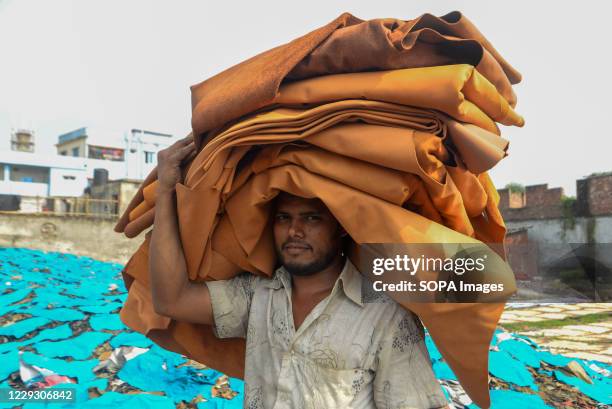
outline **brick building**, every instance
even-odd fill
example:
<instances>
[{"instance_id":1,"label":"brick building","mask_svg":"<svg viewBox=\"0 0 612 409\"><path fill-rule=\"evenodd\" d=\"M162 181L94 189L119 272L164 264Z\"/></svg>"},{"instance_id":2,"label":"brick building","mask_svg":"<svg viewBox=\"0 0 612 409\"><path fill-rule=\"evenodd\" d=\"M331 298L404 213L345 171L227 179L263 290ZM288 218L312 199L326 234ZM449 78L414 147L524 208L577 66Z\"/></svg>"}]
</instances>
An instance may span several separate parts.
<instances>
[{"instance_id":1,"label":"brick building","mask_svg":"<svg viewBox=\"0 0 612 409\"><path fill-rule=\"evenodd\" d=\"M577 198L564 197L563 188L548 188L548 184L542 184L523 187L515 185L498 190L500 197L499 207L507 227L506 246L508 259L518 279L528 279L540 275L548 266L566 257L556 251L575 249L577 245L601 252L591 258L612 267L612 254L608 255L612 241L612 172L601 174L595 174L576 181L577 187Z\"/></svg>"},{"instance_id":2,"label":"brick building","mask_svg":"<svg viewBox=\"0 0 612 409\"><path fill-rule=\"evenodd\" d=\"M527 186L523 189L511 188L498 189L500 200L499 207L505 221L531 220L563 218L569 216L582 217L612 215L612 172L599 175L590 176L576 181L577 187L577 196L575 200L564 197L563 188L555 188L549 189L547 184L543 184Z\"/></svg>"}]
</instances>

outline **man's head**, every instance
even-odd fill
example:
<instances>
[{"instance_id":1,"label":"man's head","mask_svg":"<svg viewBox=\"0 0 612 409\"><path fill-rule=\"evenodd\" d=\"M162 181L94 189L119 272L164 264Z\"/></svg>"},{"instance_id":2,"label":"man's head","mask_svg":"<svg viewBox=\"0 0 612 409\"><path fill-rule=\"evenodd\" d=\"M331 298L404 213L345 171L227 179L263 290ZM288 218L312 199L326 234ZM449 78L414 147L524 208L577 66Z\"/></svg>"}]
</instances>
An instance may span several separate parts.
<instances>
[{"instance_id":1,"label":"man's head","mask_svg":"<svg viewBox=\"0 0 612 409\"><path fill-rule=\"evenodd\" d=\"M288 272L294 275L304 276L313 274L323 270L341 258L342 244L345 232L322 201L318 199L306 199L282 192L277 196L273 217L273 227L275 246L278 258Z\"/></svg>"}]
</instances>

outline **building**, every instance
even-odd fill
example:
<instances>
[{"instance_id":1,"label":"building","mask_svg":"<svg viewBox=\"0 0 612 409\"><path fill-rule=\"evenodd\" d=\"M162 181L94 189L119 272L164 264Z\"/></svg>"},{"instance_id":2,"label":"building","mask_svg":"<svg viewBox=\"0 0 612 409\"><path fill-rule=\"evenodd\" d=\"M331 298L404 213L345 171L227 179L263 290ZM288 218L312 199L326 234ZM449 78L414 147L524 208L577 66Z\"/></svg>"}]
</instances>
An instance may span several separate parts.
<instances>
[{"instance_id":1,"label":"building","mask_svg":"<svg viewBox=\"0 0 612 409\"><path fill-rule=\"evenodd\" d=\"M114 132L84 127L59 136L57 145L57 155L46 155L33 153L33 131L15 131L12 136L12 151L0 151L0 210L40 211L44 210L67 211L75 212L77 208L87 213L92 209L92 205L110 207L105 201L118 202L120 208L125 207L127 198L156 165L157 152L174 142L171 135L138 129L134 129L124 132ZM108 188L101 189L99 182L94 189L94 173L104 175L104 184L110 183ZM84 196L85 204L73 198ZM112 183L108 181L122 181L117 183ZM55 199L45 200L51 197Z\"/></svg>"},{"instance_id":2,"label":"building","mask_svg":"<svg viewBox=\"0 0 612 409\"><path fill-rule=\"evenodd\" d=\"M42 211L46 203L38 199L53 196L81 196L88 184L86 163L82 158L60 157L25 152L11 151L0 151L0 209L5 210Z\"/></svg>"},{"instance_id":3,"label":"building","mask_svg":"<svg viewBox=\"0 0 612 409\"><path fill-rule=\"evenodd\" d=\"M123 132L110 131L97 128L83 127L59 136L56 146L58 155L87 158L88 179L93 179L93 169L100 168L109 170L109 180L127 179L136 180L143 180L156 165L157 152L171 145L174 141L172 135L138 129L133 129Z\"/></svg>"},{"instance_id":4,"label":"building","mask_svg":"<svg viewBox=\"0 0 612 409\"><path fill-rule=\"evenodd\" d=\"M595 263L606 267L596 271L598 277L612 282L612 203L612 172L589 175L576 181L576 198L564 196L562 188L550 188L545 184L533 185L524 187L516 185L498 190L500 198L499 207L508 230L506 241L510 262L518 278L533 278L551 270L560 272L562 264L575 267L578 262L588 265Z\"/></svg>"}]
</instances>

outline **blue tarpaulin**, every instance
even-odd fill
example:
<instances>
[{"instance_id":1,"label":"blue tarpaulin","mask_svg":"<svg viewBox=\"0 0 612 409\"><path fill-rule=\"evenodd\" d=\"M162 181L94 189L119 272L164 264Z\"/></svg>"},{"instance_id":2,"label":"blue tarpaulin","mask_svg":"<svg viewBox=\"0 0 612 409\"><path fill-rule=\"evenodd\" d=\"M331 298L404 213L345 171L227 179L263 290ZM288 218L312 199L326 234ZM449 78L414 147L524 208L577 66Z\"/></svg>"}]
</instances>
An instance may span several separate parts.
<instances>
[{"instance_id":1,"label":"blue tarpaulin","mask_svg":"<svg viewBox=\"0 0 612 409\"><path fill-rule=\"evenodd\" d=\"M503 380L519 386L526 386L536 391L539 390L530 372L526 369L525 365L511 356L511 355L504 351L499 352L491 351L489 355L489 369L491 374Z\"/></svg>"},{"instance_id":2,"label":"blue tarpaulin","mask_svg":"<svg viewBox=\"0 0 612 409\"><path fill-rule=\"evenodd\" d=\"M612 385L605 382L599 382L592 384L590 384L576 377L566 375L559 371L554 372L556 378L562 382L575 387L583 393L595 400L604 404L612 404Z\"/></svg>"},{"instance_id":3,"label":"blue tarpaulin","mask_svg":"<svg viewBox=\"0 0 612 409\"><path fill-rule=\"evenodd\" d=\"M28 352L23 352L21 358L25 363L47 369L54 372L59 375L63 375L72 378L78 378L79 383L89 382L95 378L95 374L93 372L93 368L99 363L99 359L94 359L83 361L74 360L69 362L61 359L54 359Z\"/></svg>"},{"instance_id":4,"label":"blue tarpaulin","mask_svg":"<svg viewBox=\"0 0 612 409\"><path fill-rule=\"evenodd\" d=\"M90 325L93 329L97 331L104 330L124 330L128 328L121 322L118 314L98 314L90 317L89 321Z\"/></svg>"},{"instance_id":5,"label":"blue tarpaulin","mask_svg":"<svg viewBox=\"0 0 612 409\"><path fill-rule=\"evenodd\" d=\"M0 335L9 336L17 338L20 338L33 331L51 322L51 321L45 318L40 318L37 317L25 319L0 327Z\"/></svg>"},{"instance_id":6,"label":"blue tarpaulin","mask_svg":"<svg viewBox=\"0 0 612 409\"><path fill-rule=\"evenodd\" d=\"M176 367L185 361L183 359L177 360L173 354L169 354L159 348L155 347L148 352L128 361L118 374L119 378L137 388L155 391L163 391L177 402L184 400L188 401L201 392L206 385L214 385L215 380L220 374L213 370L198 370L190 366Z\"/></svg>"},{"instance_id":7,"label":"blue tarpaulin","mask_svg":"<svg viewBox=\"0 0 612 409\"><path fill-rule=\"evenodd\" d=\"M150 347L153 343L150 339L138 333L132 332L123 332L115 336L112 340L111 338L110 344L113 348L117 348L121 346L134 346L142 348Z\"/></svg>"},{"instance_id":8,"label":"blue tarpaulin","mask_svg":"<svg viewBox=\"0 0 612 409\"><path fill-rule=\"evenodd\" d=\"M521 393L509 390L490 390L491 404L491 409L554 409L546 404L538 395Z\"/></svg>"},{"instance_id":9,"label":"blue tarpaulin","mask_svg":"<svg viewBox=\"0 0 612 409\"><path fill-rule=\"evenodd\" d=\"M69 357L82 360L90 357L95 349L112 336L111 334L96 332L87 332L71 339L60 341L44 341L35 345L35 349L41 354L51 358L60 357Z\"/></svg>"}]
</instances>

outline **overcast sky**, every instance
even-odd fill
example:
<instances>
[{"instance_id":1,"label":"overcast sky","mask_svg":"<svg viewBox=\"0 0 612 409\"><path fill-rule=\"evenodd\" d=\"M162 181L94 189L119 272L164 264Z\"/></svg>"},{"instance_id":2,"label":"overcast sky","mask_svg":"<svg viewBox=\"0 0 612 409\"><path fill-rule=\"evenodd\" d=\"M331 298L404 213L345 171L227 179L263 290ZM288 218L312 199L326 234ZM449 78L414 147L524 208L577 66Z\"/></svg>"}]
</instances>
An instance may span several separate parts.
<instances>
[{"instance_id":1,"label":"overcast sky","mask_svg":"<svg viewBox=\"0 0 612 409\"><path fill-rule=\"evenodd\" d=\"M411 19L425 12L441 15L459 9L474 22L511 64L523 73L524 81L514 88L518 95L518 110L527 120L524 128L502 128L503 136L511 141L510 154L491 173L498 188L512 181L524 184L549 183L550 187L563 186L568 194L575 194L575 180L590 173L612 170L610 131L606 122L612 115L612 90L609 23L610 1L561 2L557 1L370 1L237 1L33 0L0 0L0 149L9 149L10 127L29 127L36 131L37 152L53 151L59 134L84 126L96 126L113 129L143 128L183 136L190 131L190 86L253 55L290 40L330 21L346 10L363 19L386 17Z\"/></svg>"}]
</instances>

